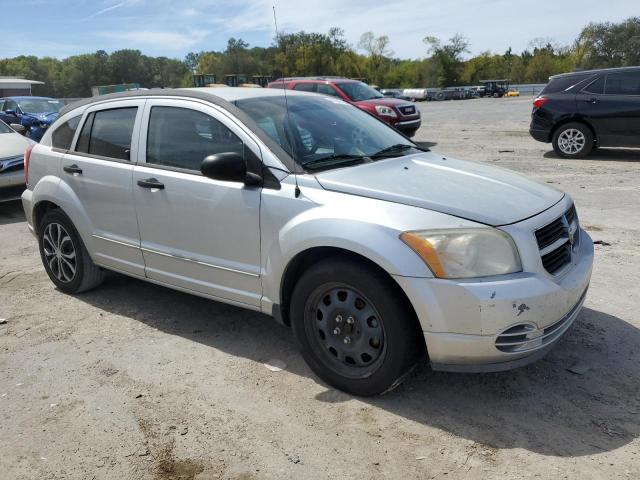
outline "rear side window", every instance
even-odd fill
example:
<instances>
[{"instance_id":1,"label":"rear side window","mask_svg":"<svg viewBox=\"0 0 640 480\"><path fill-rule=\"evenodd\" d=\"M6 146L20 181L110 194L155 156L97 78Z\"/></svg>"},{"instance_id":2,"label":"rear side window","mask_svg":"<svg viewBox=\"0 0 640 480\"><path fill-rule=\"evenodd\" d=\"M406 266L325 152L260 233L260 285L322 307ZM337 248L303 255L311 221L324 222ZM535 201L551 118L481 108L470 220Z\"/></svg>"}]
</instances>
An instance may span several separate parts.
<instances>
[{"instance_id":1,"label":"rear side window","mask_svg":"<svg viewBox=\"0 0 640 480\"><path fill-rule=\"evenodd\" d=\"M79 138L76 151L98 156L122 160L130 160L130 154L132 134L137 111L137 107L129 107L93 112L87 117Z\"/></svg>"},{"instance_id":2,"label":"rear side window","mask_svg":"<svg viewBox=\"0 0 640 480\"><path fill-rule=\"evenodd\" d=\"M299 83L295 85L293 89L296 90L300 91L313 92L315 91L315 84L311 83Z\"/></svg>"},{"instance_id":3,"label":"rear side window","mask_svg":"<svg viewBox=\"0 0 640 480\"><path fill-rule=\"evenodd\" d=\"M593 74L587 74L585 75L574 75L566 77L561 77L553 79L550 82L543 90L540 94L548 94L557 93L565 90L576 85L589 77Z\"/></svg>"},{"instance_id":4,"label":"rear side window","mask_svg":"<svg viewBox=\"0 0 640 480\"><path fill-rule=\"evenodd\" d=\"M606 80L605 93L611 95L640 95L640 73L634 73L627 72L625 73L616 73L608 74Z\"/></svg>"},{"instance_id":5,"label":"rear side window","mask_svg":"<svg viewBox=\"0 0 640 480\"><path fill-rule=\"evenodd\" d=\"M81 118L81 114L70 119L55 129L52 134L52 147L66 150L70 149L72 141Z\"/></svg>"},{"instance_id":6,"label":"rear side window","mask_svg":"<svg viewBox=\"0 0 640 480\"><path fill-rule=\"evenodd\" d=\"M606 77L602 76L596 80L592 82L581 91L586 93L597 94L604 94L605 78Z\"/></svg>"},{"instance_id":7,"label":"rear side window","mask_svg":"<svg viewBox=\"0 0 640 480\"><path fill-rule=\"evenodd\" d=\"M190 170L199 171L202 161L209 155L220 153L233 152L243 155L244 149L242 141L230 130L220 122L207 114L198 111L176 107L166 107L158 106L151 109L147 139L147 146L146 163L174 167Z\"/></svg>"}]
</instances>

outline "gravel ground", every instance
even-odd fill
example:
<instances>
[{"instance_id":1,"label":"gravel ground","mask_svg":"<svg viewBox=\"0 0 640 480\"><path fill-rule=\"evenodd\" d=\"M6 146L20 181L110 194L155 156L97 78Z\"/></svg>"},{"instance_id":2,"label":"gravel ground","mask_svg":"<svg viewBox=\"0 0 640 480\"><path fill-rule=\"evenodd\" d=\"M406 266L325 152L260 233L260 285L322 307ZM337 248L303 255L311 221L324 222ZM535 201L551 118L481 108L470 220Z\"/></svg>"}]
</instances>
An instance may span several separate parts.
<instances>
[{"instance_id":1,"label":"gravel ground","mask_svg":"<svg viewBox=\"0 0 640 480\"><path fill-rule=\"evenodd\" d=\"M604 150L584 161L561 160L528 136L529 97L420 104L425 119L417 139L434 143L434 151L517 170L568 192L575 198L582 223L598 244L591 289L581 316L555 350L538 363L512 372L478 375L435 373L423 365L399 388L384 397L361 400L327 387L312 374L298 354L290 332L267 317L113 274L99 290L73 297L56 291L45 273L18 203L0 205L0 317L8 320L0 326L0 477L10 479L269 479L381 479L627 478L640 479L640 316L638 312L640 276L640 152L629 150ZM287 363L284 371L272 372L263 365L273 358Z\"/></svg>"}]
</instances>

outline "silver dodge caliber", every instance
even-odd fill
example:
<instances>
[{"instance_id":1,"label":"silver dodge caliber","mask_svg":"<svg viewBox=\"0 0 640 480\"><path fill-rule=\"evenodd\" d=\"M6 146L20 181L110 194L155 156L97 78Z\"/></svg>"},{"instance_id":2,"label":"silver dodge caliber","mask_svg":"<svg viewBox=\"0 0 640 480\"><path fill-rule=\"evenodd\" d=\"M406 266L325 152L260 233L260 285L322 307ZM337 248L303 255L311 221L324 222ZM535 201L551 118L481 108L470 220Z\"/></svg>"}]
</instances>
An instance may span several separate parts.
<instances>
[{"instance_id":1,"label":"silver dodge caliber","mask_svg":"<svg viewBox=\"0 0 640 480\"><path fill-rule=\"evenodd\" d=\"M98 286L106 269L211 299L263 312L291 327L307 363L321 380L355 395L376 395L396 387L422 356L437 370L476 372L506 370L537 360L554 346L579 314L589 283L593 259L593 241L580 227L575 207L568 195L505 170L458 160L426 151L372 116L334 97L275 89L218 88L128 92L89 99L66 107L40 142L25 153L27 184L22 200L30 228L37 237L44 267L57 288L72 295Z\"/></svg>"}]
</instances>

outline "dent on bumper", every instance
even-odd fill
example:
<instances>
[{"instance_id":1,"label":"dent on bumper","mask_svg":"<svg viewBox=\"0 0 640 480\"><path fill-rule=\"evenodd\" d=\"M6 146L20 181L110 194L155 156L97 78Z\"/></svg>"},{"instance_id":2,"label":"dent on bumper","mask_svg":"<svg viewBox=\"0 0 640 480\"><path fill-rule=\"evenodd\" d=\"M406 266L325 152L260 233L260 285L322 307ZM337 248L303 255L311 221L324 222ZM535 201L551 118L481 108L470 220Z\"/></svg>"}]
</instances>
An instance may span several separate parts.
<instances>
[{"instance_id":1,"label":"dent on bumper","mask_svg":"<svg viewBox=\"0 0 640 480\"><path fill-rule=\"evenodd\" d=\"M468 281L459 281L421 278L395 277L411 301L422 326L430 360L435 369L454 371L495 371L513 368L537 360L553 347L579 314L590 280L593 261L593 244L585 232L577 260L559 280L548 275L523 272L507 276ZM517 325L531 325L535 335L543 336L545 331L550 331L563 322L551 339L526 350L502 351L496 347L497 335Z\"/></svg>"}]
</instances>

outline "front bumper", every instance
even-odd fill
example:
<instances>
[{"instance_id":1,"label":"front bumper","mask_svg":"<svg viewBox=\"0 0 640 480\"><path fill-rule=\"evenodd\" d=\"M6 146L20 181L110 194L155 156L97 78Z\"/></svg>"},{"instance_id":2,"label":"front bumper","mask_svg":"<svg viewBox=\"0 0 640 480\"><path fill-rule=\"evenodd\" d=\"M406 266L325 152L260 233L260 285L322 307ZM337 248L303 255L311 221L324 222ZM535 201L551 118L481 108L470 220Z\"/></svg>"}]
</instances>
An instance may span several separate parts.
<instances>
[{"instance_id":1,"label":"front bumper","mask_svg":"<svg viewBox=\"0 0 640 480\"><path fill-rule=\"evenodd\" d=\"M404 133L406 132L411 133L416 131L421 125L421 118L417 118L419 119L404 121L400 121L391 125L396 129Z\"/></svg>"},{"instance_id":2,"label":"front bumper","mask_svg":"<svg viewBox=\"0 0 640 480\"><path fill-rule=\"evenodd\" d=\"M18 199L25 188L25 182L24 171L22 170L13 171L6 173L0 175L0 201L6 201Z\"/></svg>"},{"instance_id":3,"label":"front bumper","mask_svg":"<svg viewBox=\"0 0 640 480\"><path fill-rule=\"evenodd\" d=\"M406 293L414 307L422 326L429 357L433 368L437 370L472 372L506 370L530 363L544 356L557 342L571 325L580 312L590 280L594 255L593 244L587 233L581 230L581 238L576 262L559 279L545 273L523 272L506 276L467 280L446 280L431 278L394 277ZM529 331L524 347L505 352L496 345L499 336L504 342L504 333L520 326L526 327Z\"/></svg>"}]
</instances>

